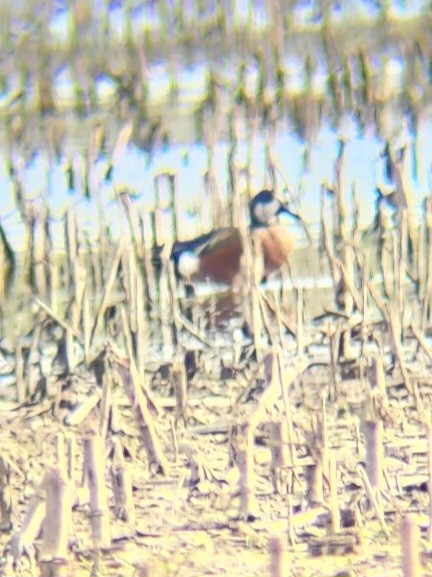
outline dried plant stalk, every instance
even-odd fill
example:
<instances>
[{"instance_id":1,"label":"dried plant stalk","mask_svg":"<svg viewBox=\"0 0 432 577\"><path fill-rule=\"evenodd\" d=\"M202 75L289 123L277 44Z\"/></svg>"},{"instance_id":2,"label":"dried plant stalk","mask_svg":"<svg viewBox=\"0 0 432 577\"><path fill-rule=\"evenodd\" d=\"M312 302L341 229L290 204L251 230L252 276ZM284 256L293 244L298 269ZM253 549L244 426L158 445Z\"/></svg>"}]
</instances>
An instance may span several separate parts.
<instances>
[{"instance_id":1,"label":"dried plant stalk","mask_svg":"<svg viewBox=\"0 0 432 577\"><path fill-rule=\"evenodd\" d=\"M159 289L158 285L159 277L159 259L157 256L158 252L163 249L154 244L152 244L150 240L146 238L143 232L143 237L144 249L142 266L144 275L147 280L147 287L149 304L151 303L154 307L157 305L159 297ZM147 215L144 211L143 207L141 214L141 225L143 229L145 225L144 219ZM154 226L154 219L152 219L153 212L150 213L150 226ZM155 232L151 233L154 238Z\"/></svg>"},{"instance_id":2,"label":"dried plant stalk","mask_svg":"<svg viewBox=\"0 0 432 577\"><path fill-rule=\"evenodd\" d=\"M432 362L432 350L428 343L424 334L413 324L411 324L411 329L414 336L417 340L421 348L428 358L430 362L431 360Z\"/></svg>"},{"instance_id":3,"label":"dried plant stalk","mask_svg":"<svg viewBox=\"0 0 432 577\"><path fill-rule=\"evenodd\" d=\"M407 211L403 210L400 216L400 232L399 243L400 241L399 258L397 264L397 277L396 275L398 286L398 308L402 323L402 329L405 328L404 316L405 317L406 289L407 258L408 246Z\"/></svg>"},{"instance_id":4,"label":"dried plant stalk","mask_svg":"<svg viewBox=\"0 0 432 577\"><path fill-rule=\"evenodd\" d=\"M332 378L332 386L329 391L329 398L333 403L337 402L339 394L339 387L340 379L337 360L340 348L341 331L342 332L340 323L339 322L334 330L328 324L328 330L330 337L329 341L330 361L331 370Z\"/></svg>"},{"instance_id":5,"label":"dried plant stalk","mask_svg":"<svg viewBox=\"0 0 432 577\"><path fill-rule=\"evenodd\" d=\"M113 438L113 444L114 452L112 465L110 471L111 481L115 505L114 510L116 517L127 522L133 527L135 524L135 508L132 491L132 484L131 469L125 461L123 455L123 450L120 442L117 438Z\"/></svg>"},{"instance_id":6,"label":"dried plant stalk","mask_svg":"<svg viewBox=\"0 0 432 577\"><path fill-rule=\"evenodd\" d=\"M61 431L56 434L54 441L54 445L55 459L58 469L61 473L64 478L68 477L67 476L67 465L65 449L65 434Z\"/></svg>"},{"instance_id":7,"label":"dried plant stalk","mask_svg":"<svg viewBox=\"0 0 432 577\"><path fill-rule=\"evenodd\" d=\"M366 459L366 473L370 482L372 489L378 492L384 490L384 457L383 434L383 425L382 421L367 421L363 423L363 429L365 437Z\"/></svg>"},{"instance_id":8,"label":"dried plant stalk","mask_svg":"<svg viewBox=\"0 0 432 577\"><path fill-rule=\"evenodd\" d=\"M371 485L365 470L361 465L357 465L356 470L360 477L363 483L369 500L371 504L375 510L376 515L381 525L383 531L387 537L390 536L390 532L386 523L383 510L382 509L381 504L377 497L377 495Z\"/></svg>"},{"instance_id":9,"label":"dried plant stalk","mask_svg":"<svg viewBox=\"0 0 432 577\"><path fill-rule=\"evenodd\" d=\"M173 344L172 340L171 321L171 303L172 301L170 293L170 288L167 263L165 262L162 268L159 284L160 302L160 316L163 346L165 351L171 350Z\"/></svg>"},{"instance_id":10,"label":"dried plant stalk","mask_svg":"<svg viewBox=\"0 0 432 577\"><path fill-rule=\"evenodd\" d=\"M414 256L416 255L417 247L417 226L415 220L415 215L413 209L414 205L413 190L411 183L411 170L409 164L409 149L407 145L403 149L397 150L395 155L390 150L389 159L391 166L391 174L395 182L396 188L395 192L392 196L392 201L398 209L400 219L404 211L406 212L408 234Z\"/></svg>"},{"instance_id":11,"label":"dried plant stalk","mask_svg":"<svg viewBox=\"0 0 432 577\"><path fill-rule=\"evenodd\" d=\"M237 467L239 475L237 491L239 498L239 515L243 518L248 519L257 517L258 507L255 496L255 475L253 465L254 461L253 456L254 432L254 427L247 423L233 424L230 430L230 453L232 461Z\"/></svg>"},{"instance_id":12,"label":"dried plant stalk","mask_svg":"<svg viewBox=\"0 0 432 577\"><path fill-rule=\"evenodd\" d=\"M41 208L32 218L32 262L34 273L35 288L38 294L45 300L47 296L46 258L46 226L47 214L45 208Z\"/></svg>"},{"instance_id":13,"label":"dried plant stalk","mask_svg":"<svg viewBox=\"0 0 432 577\"><path fill-rule=\"evenodd\" d=\"M334 240L331 233L331 227L328 221L327 213L328 199L328 190L322 187L321 194L321 227L323 244L328 260L334 288L338 286L340 282L340 272L336 265L336 257L335 253Z\"/></svg>"},{"instance_id":14,"label":"dried plant stalk","mask_svg":"<svg viewBox=\"0 0 432 577\"><path fill-rule=\"evenodd\" d=\"M0 295L0 311L4 304L7 296L7 291L13 277L16 265L16 256L9 243L5 232L0 221Z\"/></svg>"},{"instance_id":15,"label":"dried plant stalk","mask_svg":"<svg viewBox=\"0 0 432 577\"><path fill-rule=\"evenodd\" d=\"M77 262L74 266L75 273L74 290L72 303L70 311L71 325L75 334L79 331L82 312L83 301L84 299L87 280L87 270Z\"/></svg>"},{"instance_id":16,"label":"dried plant stalk","mask_svg":"<svg viewBox=\"0 0 432 577\"><path fill-rule=\"evenodd\" d=\"M72 483L75 479L75 472L76 450L76 439L75 434L71 433L66 434L67 464L67 476Z\"/></svg>"},{"instance_id":17,"label":"dried plant stalk","mask_svg":"<svg viewBox=\"0 0 432 577\"><path fill-rule=\"evenodd\" d=\"M303 287L299 287L296 291L296 303L297 305L296 310L297 314L296 315L297 325L296 329L297 347L297 355L300 356L304 354L304 292Z\"/></svg>"},{"instance_id":18,"label":"dried plant stalk","mask_svg":"<svg viewBox=\"0 0 432 577\"><path fill-rule=\"evenodd\" d=\"M178 291L176 287L176 280L175 275L174 264L171 260L167 264L167 269L168 285L170 300L170 308L173 313L173 322L172 326L174 335L174 343L178 344L182 326L180 309L179 304L179 296ZM193 319L193 310L191 313Z\"/></svg>"},{"instance_id":19,"label":"dried plant stalk","mask_svg":"<svg viewBox=\"0 0 432 577\"><path fill-rule=\"evenodd\" d=\"M379 354L370 356L371 364L371 374L370 381L372 389L376 389L383 397L387 397L387 393L385 379L385 375L382 357Z\"/></svg>"},{"instance_id":20,"label":"dried plant stalk","mask_svg":"<svg viewBox=\"0 0 432 577\"><path fill-rule=\"evenodd\" d=\"M145 286L146 282L144 278L142 268L138 268L136 276L136 294L137 330L136 342L137 354L137 367L141 380L144 380L145 376L145 365L148 348L148 330L145 307Z\"/></svg>"},{"instance_id":21,"label":"dried plant stalk","mask_svg":"<svg viewBox=\"0 0 432 577\"><path fill-rule=\"evenodd\" d=\"M429 325L432 308L432 234L432 197L429 196L425 201L425 219L427 231L427 269L425 285L425 295L423 300L422 327L424 328Z\"/></svg>"},{"instance_id":22,"label":"dried plant stalk","mask_svg":"<svg viewBox=\"0 0 432 577\"><path fill-rule=\"evenodd\" d=\"M64 420L67 425L71 426L75 426L83 422L93 409L97 406L101 398L101 394L98 390L89 396L79 405L72 411L66 416Z\"/></svg>"},{"instance_id":23,"label":"dried plant stalk","mask_svg":"<svg viewBox=\"0 0 432 577\"><path fill-rule=\"evenodd\" d=\"M344 311L347 318L351 318L354 311L354 303L353 294L349 287L355 287L354 280L354 256L352 247L347 245L344 247L343 254L344 271L342 276L344 285L343 293ZM343 330L341 337L341 342L340 353L345 360L351 360L356 357L356 352L352 350L351 341L351 332L348 328Z\"/></svg>"},{"instance_id":24,"label":"dried plant stalk","mask_svg":"<svg viewBox=\"0 0 432 577\"><path fill-rule=\"evenodd\" d=\"M276 346L276 352L272 352L269 358L271 369L268 386L262 394L253 412L250 416L250 423L254 428L262 421L265 414L278 398L283 397L285 406L291 450L292 451L293 430L291 412L288 397L288 388L297 377L305 370L308 365L308 361L304 358L299 359L290 367L284 368L282 353L280 348Z\"/></svg>"},{"instance_id":25,"label":"dried plant stalk","mask_svg":"<svg viewBox=\"0 0 432 577\"><path fill-rule=\"evenodd\" d=\"M102 439L99 434L94 434L84 440L84 472L86 483L89 489L90 501L90 512L89 512L92 535L94 545L98 548L109 548L111 544L111 540L109 518L108 495L107 487L105 477L105 460Z\"/></svg>"},{"instance_id":26,"label":"dried plant stalk","mask_svg":"<svg viewBox=\"0 0 432 577\"><path fill-rule=\"evenodd\" d=\"M73 336L78 340L82 342L79 334L75 332L71 326L57 315L55 313L48 305L37 297L33 296L35 303L46 313L61 327L66 331L70 331Z\"/></svg>"},{"instance_id":27,"label":"dried plant stalk","mask_svg":"<svg viewBox=\"0 0 432 577\"><path fill-rule=\"evenodd\" d=\"M0 455L0 531L8 531L13 528L15 513L15 506L12 495L11 478L11 468L10 464L6 458Z\"/></svg>"},{"instance_id":28,"label":"dried plant stalk","mask_svg":"<svg viewBox=\"0 0 432 577\"><path fill-rule=\"evenodd\" d=\"M330 498L331 524L333 534L341 531L341 522L339 504L338 498L337 471L337 463L335 455L331 454L329 457L329 476Z\"/></svg>"},{"instance_id":29,"label":"dried plant stalk","mask_svg":"<svg viewBox=\"0 0 432 577\"><path fill-rule=\"evenodd\" d=\"M137 259L133 250L129 250L124 252L121 258L123 270L128 272L124 276L124 283L126 291L126 299L128 310L128 316L131 332L136 335L138 318L137 312L137 292Z\"/></svg>"},{"instance_id":30,"label":"dried plant stalk","mask_svg":"<svg viewBox=\"0 0 432 577\"><path fill-rule=\"evenodd\" d=\"M343 310L346 317L350 318L354 310L353 287L355 286L354 277L354 262L355 262L351 240L353 236L353 231L349 228L348 210L345 193L346 187L346 160L345 155L346 147L345 142L341 140L339 157L336 162L336 177L334 211L334 229L339 258L343 266L342 272L341 283L335 287L337 291L340 291L340 297L336 294L336 302L339 298L343 305ZM346 329L342 332L341 339L340 355L349 361L352 357L352 354L350 345L351 333L350 329Z\"/></svg>"},{"instance_id":31,"label":"dried plant stalk","mask_svg":"<svg viewBox=\"0 0 432 577\"><path fill-rule=\"evenodd\" d=\"M168 470L169 466L167 459L163 452L152 413L158 412L151 398L150 393L141 385L136 367L132 359L128 361L124 359L122 360L117 356L113 361L114 366L122 380L127 395L132 406L148 458L149 469L156 474L166 474Z\"/></svg>"},{"instance_id":32,"label":"dried plant stalk","mask_svg":"<svg viewBox=\"0 0 432 577\"><path fill-rule=\"evenodd\" d=\"M68 539L72 528L71 509L72 511L70 488L67 480L60 469L54 468L46 472L41 487L46 493L46 514L43 527L43 540L41 550L40 564L42 576L60 576L66 574L66 570L68 554Z\"/></svg>"},{"instance_id":33,"label":"dried plant stalk","mask_svg":"<svg viewBox=\"0 0 432 577\"><path fill-rule=\"evenodd\" d=\"M425 220L421 220L420 227L418 243L418 257L415 263L416 267L416 274L418 281L416 294L419 302L424 302L426 289L427 279L427 232Z\"/></svg>"},{"instance_id":34,"label":"dried plant stalk","mask_svg":"<svg viewBox=\"0 0 432 577\"><path fill-rule=\"evenodd\" d=\"M288 564L287 551L286 546L281 538L277 537L271 537L269 541L270 563L270 577L287 577L290 573Z\"/></svg>"},{"instance_id":35,"label":"dried plant stalk","mask_svg":"<svg viewBox=\"0 0 432 577\"><path fill-rule=\"evenodd\" d=\"M275 492L281 494L287 494L288 490L288 479L287 475L288 471L288 467L292 464L289 448L288 424L287 424L286 420L279 422L271 423L271 471L273 487Z\"/></svg>"},{"instance_id":36,"label":"dried plant stalk","mask_svg":"<svg viewBox=\"0 0 432 577\"><path fill-rule=\"evenodd\" d=\"M234 190L234 196L233 200L238 209L235 212L243 248L243 253L241 259L241 269L240 274L242 279L241 290L244 319L251 329L253 337L256 354L258 362L262 359L264 347L263 339L262 335L263 331L263 321L261 313L259 290L259 285L264 266L263 261L263 254L259 243L254 244L251 239L249 224L247 221L246 195Z\"/></svg>"},{"instance_id":37,"label":"dried plant stalk","mask_svg":"<svg viewBox=\"0 0 432 577\"><path fill-rule=\"evenodd\" d=\"M104 363L103 382L102 397L101 402L100 417L99 426L102 439L106 439L108 430L109 420L110 410L111 412L112 400L113 376L106 363Z\"/></svg>"},{"instance_id":38,"label":"dried plant stalk","mask_svg":"<svg viewBox=\"0 0 432 577\"><path fill-rule=\"evenodd\" d=\"M41 531L42 524L45 516L45 494L41 487L39 487L31 499L29 504L20 530L18 533L14 534L11 540L11 551L13 558L15 564L24 552L29 554L32 548L33 543Z\"/></svg>"},{"instance_id":39,"label":"dried plant stalk","mask_svg":"<svg viewBox=\"0 0 432 577\"><path fill-rule=\"evenodd\" d=\"M420 543L420 531L418 526L412 515L406 515L402 518L401 527L402 566L403 577L420 577L423 573L420 561L419 547Z\"/></svg>"},{"instance_id":40,"label":"dried plant stalk","mask_svg":"<svg viewBox=\"0 0 432 577\"><path fill-rule=\"evenodd\" d=\"M88 291L87 290L83 300L82 328L83 332L84 361L87 366L90 364L90 348L91 326L91 304Z\"/></svg>"},{"instance_id":41,"label":"dried plant stalk","mask_svg":"<svg viewBox=\"0 0 432 577\"><path fill-rule=\"evenodd\" d=\"M75 352L73 334L71 330L67 328L65 335L65 347L66 361L67 369L69 373L73 373L75 369L77 362Z\"/></svg>"},{"instance_id":42,"label":"dried plant stalk","mask_svg":"<svg viewBox=\"0 0 432 577\"><path fill-rule=\"evenodd\" d=\"M394 236L393 226L391 218L388 214L388 209L382 202L379 208L380 237L379 248L380 264L383 277L385 292L388 298L392 298L394 294L394 278L392 265L394 244L393 240Z\"/></svg>"},{"instance_id":43,"label":"dried plant stalk","mask_svg":"<svg viewBox=\"0 0 432 577\"><path fill-rule=\"evenodd\" d=\"M50 305L52 310L57 314L58 312L58 298L60 289L59 282L59 270L57 261L57 257L53 250L52 250L48 256L49 258L49 278L50 300Z\"/></svg>"},{"instance_id":44,"label":"dried plant stalk","mask_svg":"<svg viewBox=\"0 0 432 577\"><path fill-rule=\"evenodd\" d=\"M187 417L188 385L186 370L183 359L176 359L172 368L172 378L176 403L176 423L180 419L185 420Z\"/></svg>"},{"instance_id":45,"label":"dried plant stalk","mask_svg":"<svg viewBox=\"0 0 432 577\"><path fill-rule=\"evenodd\" d=\"M180 217L179 204L177 200L178 195L176 191L176 180L174 174L167 174L168 182L168 186L170 202L172 214L172 235L174 239L183 238L182 231L179 230L179 224L181 221Z\"/></svg>"},{"instance_id":46,"label":"dried plant stalk","mask_svg":"<svg viewBox=\"0 0 432 577\"><path fill-rule=\"evenodd\" d=\"M318 449L321 463L323 468L323 472L325 476L329 476L329 445L326 403L326 398L324 394L321 395L321 412L317 414L316 429L316 445Z\"/></svg>"},{"instance_id":47,"label":"dried plant stalk","mask_svg":"<svg viewBox=\"0 0 432 577\"><path fill-rule=\"evenodd\" d=\"M287 422L287 437L290 461L293 467L296 463L296 456L294 438L294 429L292 415L292 409L289 397L289 388L294 381L306 369L308 362L306 358L300 357L294 365L288 368L284 367L283 352L281 347L277 347L272 368L272 381L278 384L281 392L284 405L286 424Z\"/></svg>"},{"instance_id":48,"label":"dried plant stalk","mask_svg":"<svg viewBox=\"0 0 432 577\"><path fill-rule=\"evenodd\" d=\"M323 468L321 459L317 456L316 462L306 466L305 475L307 487L307 500L310 506L324 503L323 484Z\"/></svg>"},{"instance_id":49,"label":"dried plant stalk","mask_svg":"<svg viewBox=\"0 0 432 577\"><path fill-rule=\"evenodd\" d=\"M413 389L407 368L404 355L402 340L402 331L400 314L395 310L394 306L388 305L388 316L392 339L394 353L399 363L404 383L409 393L413 395Z\"/></svg>"},{"instance_id":50,"label":"dried plant stalk","mask_svg":"<svg viewBox=\"0 0 432 577\"><path fill-rule=\"evenodd\" d=\"M130 321L126 305L122 303L120 306L120 311L122 327L122 335L125 341L127 353L130 358L133 358L135 353L134 346L131 329L129 321Z\"/></svg>"},{"instance_id":51,"label":"dried plant stalk","mask_svg":"<svg viewBox=\"0 0 432 577\"><path fill-rule=\"evenodd\" d=\"M124 241L122 240L118 243L118 247L109 269L109 275L107 281L105 285L105 289L92 329L90 339L90 344L92 343L96 332L102 320L104 314L115 283L116 277L124 249Z\"/></svg>"},{"instance_id":52,"label":"dried plant stalk","mask_svg":"<svg viewBox=\"0 0 432 577\"><path fill-rule=\"evenodd\" d=\"M428 486L429 508L429 521L427 535L429 543L432 541L432 428L429 426L427 430L427 453L428 477Z\"/></svg>"},{"instance_id":53,"label":"dried plant stalk","mask_svg":"<svg viewBox=\"0 0 432 577\"><path fill-rule=\"evenodd\" d=\"M15 370L17 393L17 403L23 403L25 399L26 395L26 387L24 379L24 363L22 346L19 340L18 341L15 350Z\"/></svg>"},{"instance_id":54,"label":"dried plant stalk","mask_svg":"<svg viewBox=\"0 0 432 577\"><path fill-rule=\"evenodd\" d=\"M69 286L73 288L76 282L76 266L78 263L78 244L77 237L76 214L72 209L69 209L65 216L65 234L67 255L67 259L69 275Z\"/></svg>"}]
</instances>

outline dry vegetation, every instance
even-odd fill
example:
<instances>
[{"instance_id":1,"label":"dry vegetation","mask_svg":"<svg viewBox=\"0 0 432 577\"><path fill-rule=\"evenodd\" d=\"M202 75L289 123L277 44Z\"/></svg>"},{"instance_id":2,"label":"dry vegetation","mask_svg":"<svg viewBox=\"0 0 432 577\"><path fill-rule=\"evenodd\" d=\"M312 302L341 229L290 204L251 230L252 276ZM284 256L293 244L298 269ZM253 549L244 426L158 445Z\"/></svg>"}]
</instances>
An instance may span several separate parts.
<instances>
[{"instance_id":1,"label":"dry vegetation","mask_svg":"<svg viewBox=\"0 0 432 577\"><path fill-rule=\"evenodd\" d=\"M313 133L322 111L337 117L354 108L365 123L374 116L388 143L388 163L394 186L389 197L378 199L375 226L366 235L349 215L344 190L346 142L341 134L334 184L323 183L321 234L311 247L295 251L277 289L257 285L252 246L245 251L238 308L232 319L223 318L221 296L184 298L167 257L153 258L160 234L158 185L166 181L171 197L172 235L178 234L175 176L166 173L156 176L152 240L143 233L144 216L127 191L117 192L116 210L125 212L131 236L113 244L101 226L97 245L86 243L73 207L65 215L66 254L59 256L51 252L49 211L26 202L12 151L27 153L35 131L26 125L29 118L51 127L43 142L51 152L62 148L65 124L50 93L56 66L68 57L77 68L77 111L90 112L94 69L88 68L90 61L118 81L114 107L123 123L112 148L110 171L130 140L148 146L155 122L145 102L146 79L137 75L133 64L148 53L149 32L140 43L131 35L121 44L108 43L111 54L121 51L124 71L106 70L111 63L84 57L92 36L84 2L75 3L69 42L55 49L38 33L38 47L29 62L18 51L1 62L7 92L7 70L18 59L24 85L9 93L4 130L9 142L11 177L28 238L27 252L17 258L0 228L1 399L0 410L0 576L59 575L265 575L332 576L429 574L432 532L432 452L431 389L432 205L428 196L420 222L414 219L412 193L406 170L406 148L386 131L386 118L404 104L416 119L429 95L430 36L417 19L409 35L382 12L382 33L406 58L412 78L403 94L380 80L369 65L377 45L346 52L342 33L325 20L317 32L299 33L299 46L311 36L324 47L330 76L329 92L292 94L282 70L283 43L291 22L281 17L279 3L272 2L272 59L258 50L264 72L253 95L249 92L240 66L227 123L233 159L243 120L252 133L262 121L268 140L268 172L270 181L276 170L271 158L272 134L290 117L305 137ZM205 121L202 130L210 152L219 136L220 118L226 116L226 92L216 76L210 76L208 96L195 111ZM287 277L306 255L332 279L332 298L324 298L321 290L288 289ZM207 22L210 52L213 34L221 34L223 51L250 48L255 31L234 28L218 10ZM248 191L241 188L238 169L230 163L228 211L247 237L245 213ZM183 14L171 39L170 58L178 45L193 45L199 37ZM100 124L85 151L85 190L91 195L91 167L102 146ZM221 204L211 163L207 175L215 227ZM20 99L29 92L29 69L34 73L37 109L31 115ZM313 76L315 52L305 56L306 78ZM32 30L21 38L23 51L32 39ZM93 47L100 60L104 55L96 41Z\"/></svg>"}]
</instances>

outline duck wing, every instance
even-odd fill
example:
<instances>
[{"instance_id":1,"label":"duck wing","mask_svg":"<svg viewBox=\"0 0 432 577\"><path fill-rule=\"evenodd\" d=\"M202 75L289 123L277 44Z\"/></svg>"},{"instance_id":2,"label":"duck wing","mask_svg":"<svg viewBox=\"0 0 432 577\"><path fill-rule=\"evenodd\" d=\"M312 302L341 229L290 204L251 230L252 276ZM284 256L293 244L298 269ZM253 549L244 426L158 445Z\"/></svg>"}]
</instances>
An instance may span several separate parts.
<instances>
[{"instance_id":1,"label":"duck wing","mask_svg":"<svg viewBox=\"0 0 432 577\"><path fill-rule=\"evenodd\" d=\"M198 254L200 260L199 275L199 280L210 280L227 284L231 284L235 276L240 271L240 259L243 252L243 245L240 233L237 229L231 228L217 230L207 242L202 244L199 249Z\"/></svg>"},{"instance_id":2,"label":"duck wing","mask_svg":"<svg viewBox=\"0 0 432 577\"><path fill-rule=\"evenodd\" d=\"M178 241L174 243L171 256L178 264L181 255L187 252L193 253L197 258L199 262L197 269L190 278L190 280L197 281L204 281L209 280L229 284L231 283L235 275L238 273L240 260L243 250L242 240L238 230L233 228L225 228L212 231L189 241L182 242Z\"/></svg>"}]
</instances>

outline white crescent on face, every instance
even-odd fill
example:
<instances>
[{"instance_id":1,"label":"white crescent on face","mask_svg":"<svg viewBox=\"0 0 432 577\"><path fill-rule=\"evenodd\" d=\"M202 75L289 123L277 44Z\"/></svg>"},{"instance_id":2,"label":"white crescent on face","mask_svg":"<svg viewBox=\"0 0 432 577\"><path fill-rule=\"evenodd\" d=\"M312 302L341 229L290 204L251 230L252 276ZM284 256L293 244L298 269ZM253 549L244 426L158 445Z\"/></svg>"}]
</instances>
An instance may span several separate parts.
<instances>
[{"instance_id":1,"label":"white crescent on face","mask_svg":"<svg viewBox=\"0 0 432 577\"><path fill-rule=\"evenodd\" d=\"M256 204L253 209L254 215L256 220L264 224L271 224L276 218L278 212L280 208L280 204L278 200L274 199L269 202L261 202Z\"/></svg>"}]
</instances>

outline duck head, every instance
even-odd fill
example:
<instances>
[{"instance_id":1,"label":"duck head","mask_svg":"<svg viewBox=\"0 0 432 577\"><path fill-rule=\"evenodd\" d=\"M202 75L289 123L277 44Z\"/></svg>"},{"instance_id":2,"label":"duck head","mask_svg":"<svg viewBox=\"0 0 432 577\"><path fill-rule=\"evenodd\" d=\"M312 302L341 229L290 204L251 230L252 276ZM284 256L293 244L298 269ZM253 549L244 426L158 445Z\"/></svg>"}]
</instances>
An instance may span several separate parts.
<instances>
[{"instance_id":1,"label":"duck head","mask_svg":"<svg viewBox=\"0 0 432 577\"><path fill-rule=\"evenodd\" d=\"M300 218L297 214L293 213L286 205L277 199L272 191L268 190L263 190L250 200L249 206L251 221L253 227L268 226L275 224L279 215L283 213L288 214L299 220Z\"/></svg>"}]
</instances>

